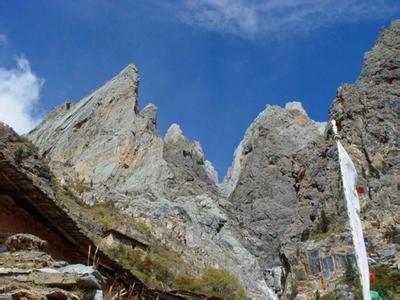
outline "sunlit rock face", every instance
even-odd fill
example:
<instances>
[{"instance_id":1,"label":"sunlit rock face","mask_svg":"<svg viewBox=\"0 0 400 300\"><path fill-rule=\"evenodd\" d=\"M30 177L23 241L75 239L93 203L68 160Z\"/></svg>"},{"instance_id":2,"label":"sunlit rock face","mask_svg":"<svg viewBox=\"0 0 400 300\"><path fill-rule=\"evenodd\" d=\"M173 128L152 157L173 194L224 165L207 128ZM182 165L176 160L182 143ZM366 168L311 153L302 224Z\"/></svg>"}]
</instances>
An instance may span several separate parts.
<instances>
[{"instance_id":1,"label":"sunlit rock face","mask_svg":"<svg viewBox=\"0 0 400 300\"><path fill-rule=\"evenodd\" d=\"M389 28L383 29L373 48L365 54L363 66L358 80L353 84L344 84L339 87L335 98L329 110L329 121L336 120L340 131L341 141L352 159L358 172L358 183L361 188L360 199L364 236L371 246L367 249L370 259L370 267L376 264L385 264L395 268L400 259L399 254L393 252L398 235L400 208L398 183L400 178L400 137L399 133L400 123L400 21L394 21ZM286 232L281 249L288 259L293 277L301 293L314 296L317 289L322 293L334 290L335 286L342 285L342 278L346 261L355 262L340 176L336 143L331 130L327 128L325 141L317 147L308 147L296 154L294 164L298 202L291 226Z\"/></svg>"},{"instance_id":2,"label":"sunlit rock face","mask_svg":"<svg viewBox=\"0 0 400 300\"><path fill-rule=\"evenodd\" d=\"M309 119L300 103L287 103L286 109L276 106L267 106L263 112L256 118L247 131L244 138L235 152L233 163L222 185L222 190L226 194L229 205L229 215L238 225L237 236L254 255L258 257L265 271L281 265L281 261L279 249L283 235L292 221L293 213L297 204L297 198L293 168L293 158L298 151L310 145L317 146L324 139L320 129L321 125Z\"/></svg>"},{"instance_id":3,"label":"sunlit rock face","mask_svg":"<svg viewBox=\"0 0 400 300\"><path fill-rule=\"evenodd\" d=\"M164 138L159 134L156 123L157 108L151 103L139 112L137 97L139 78L135 65L129 65L114 78L76 104L65 103L54 109L42 123L29 134L29 138L38 146L42 155L49 159L52 170L64 185L68 187L89 206L105 202L110 203L135 219L145 220L150 226L153 235L182 255L183 259L192 263L192 275L197 275L208 266L221 266L239 277L248 294L255 299L271 299L275 297L264 281L263 273L256 259L231 232L231 223L227 218L226 212L220 205L224 199L218 189L217 175L211 163L205 159L201 145L197 142L190 142L177 124L172 124Z\"/></svg>"}]
</instances>

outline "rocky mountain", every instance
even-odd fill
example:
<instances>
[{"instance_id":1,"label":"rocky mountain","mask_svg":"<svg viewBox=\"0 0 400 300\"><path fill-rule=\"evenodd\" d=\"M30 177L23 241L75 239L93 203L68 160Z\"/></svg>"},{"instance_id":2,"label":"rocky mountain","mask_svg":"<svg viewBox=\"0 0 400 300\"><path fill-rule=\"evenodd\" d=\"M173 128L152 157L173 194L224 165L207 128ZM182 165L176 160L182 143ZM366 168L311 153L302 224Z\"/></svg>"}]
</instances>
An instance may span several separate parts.
<instances>
[{"instance_id":1,"label":"rocky mountain","mask_svg":"<svg viewBox=\"0 0 400 300\"><path fill-rule=\"evenodd\" d=\"M138 111L137 92L139 80L136 68L130 65L113 79L76 104L66 103L54 109L42 123L28 135L38 147L42 155L49 160L51 169L62 184L68 188L87 205L110 203L119 210L132 218L146 223L155 237L182 255L183 259L192 265L191 275L195 276L208 266L221 266L238 276L249 295L256 299L274 298L273 293L266 284L257 260L234 236L223 205L224 199L219 192L216 180L216 174L211 164L205 160L202 148L198 142L190 143L177 124L172 124L163 139L156 128L156 106L149 104L142 111Z\"/></svg>"},{"instance_id":2,"label":"rocky mountain","mask_svg":"<svg viewBox=\"0 0 400 300\"><path fill-rule=\"evenodd\" d=\"M199 142L190 142L177 124L172 124L164 138L157 130L157 108L150 103L140 112L137 99L139 78L135 65L129 65L114 78L75 104L67 102L51 111L45 120L27 136L36 145L63 187L67 189L88 206L111 205L127 218L144 223L155 238L178 253L190 267L188 271L191 276L198 276L208 266L221 267L238 277L249 298L254 299L311 299L328 292L342 300L354 293L357 286L343 283L342 276L354 261L351 239L347 224L336 147L329 125L311 120L299 102L289 102L285 108L268 105L251 124L234 154L232 165L222 183L218 183L217 175L210 162L206 160ZM342 142L356 164L365 193L361 196L366 236L371 246L370 255L376 263L394 267L399 263L398 245L400 232L399 207L399 183L400 45L400 21L394 21L389 28L383 30L374 47L366 54L360 77L354 84L340 86L329 112L329 121L335 119L339 126Z\"/></svg>"},{"instance_id":3,"label":"rocky mountain","mask_svg":"<svg viewBox=\"0 0 400 300\"><path fill-rule=\"evenodd\" d=\"M369 244L368 253L371 258L371 268L376 264L383 264L397 269L399 263L398 240L400 231L399 206L400 192L398 183L400 156L399 148L400 74L400 21L394 21L389 28L383 29L373 48L366 53L360 77L354 84L341 85L329 110L329 120L337 120L342 142L355 163L359 176L358 183L364 191L360 194L361 201L364 235ZM311 147L296 154L294 169L296 176L297 206L293 224L286 233L282 247L282 251L288 259L295 280L299 280L298 285L309 294L319 289L333 291L340 283L340 270L345 263L345 257L353 261L353 253L351 237L348 231L348 223L339 175L337 150L331 131L327 128L324 142L317 147Z\"/></svg>"},{"instance_id":4,"label":"rocky mountain","mask_svg":"<svg viewBox=\"0 0 400 300\"><path fill-rule=\"evenodd\" d=\"M239 224L237 232L239 238L253 254L259 258L265 270L280 265L279 247L281 242L281 238L292 221L293 212L296 206L295 178L293 174L293 155L310 144L317 144L323 140L324 123L317 123L309 119L301 104L297 102L287 103L285 109L275 106L268 106L255 120L247 131L244 138L235 152L232 166L222 184L222 188L230 205L229 214L235 223Z\"/></svg>"}]
</instances>

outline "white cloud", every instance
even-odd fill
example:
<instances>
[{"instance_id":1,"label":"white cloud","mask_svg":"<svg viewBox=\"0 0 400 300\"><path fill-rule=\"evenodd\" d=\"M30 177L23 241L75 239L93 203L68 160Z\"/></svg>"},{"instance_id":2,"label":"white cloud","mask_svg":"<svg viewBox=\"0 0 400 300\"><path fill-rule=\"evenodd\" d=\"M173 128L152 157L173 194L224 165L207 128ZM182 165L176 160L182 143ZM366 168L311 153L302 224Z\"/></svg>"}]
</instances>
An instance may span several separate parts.
<instances>
[{"instance_id":1,"label":"white cloud","mask_svg":"<svg viewBox=\"0 0 400 300\"><path fill-rule=\"evenodd\" d=\"M400 12L400 6L396 0L275 0L179 0L177 4L169 5L182 20L191 25L201 27L209 30L229 32L250 38L262 34L285 33L307 31L337 22L351 22L372 19L378 19L387 16L394 16Z\"/></svg>"},{"instance_id":2,"label":"white cloud","mask_svg":"<svg viewBox=\"0 0 400 300\"><path fill-rule=\"evenodd\" d=\"M7 36L5 34L1 34L0 32L0 45L5 44L9 43L8 42Z\"/></svg>"},{"instance_id":3,"label":"white cloud","mask_svg":"<svg viewBox=\"0 0 400 300\"><path fill-rule=\"evenodd\" d=\"M17 67L13 69L8 69L0 68L0 120L9 125L18 133L26 133L38 123L39 118L35 117L35 113L39 99L40 91L44 81L31 72L29 61L23 57L21 57L16 59Z\"/></svg>"}]
</instances>

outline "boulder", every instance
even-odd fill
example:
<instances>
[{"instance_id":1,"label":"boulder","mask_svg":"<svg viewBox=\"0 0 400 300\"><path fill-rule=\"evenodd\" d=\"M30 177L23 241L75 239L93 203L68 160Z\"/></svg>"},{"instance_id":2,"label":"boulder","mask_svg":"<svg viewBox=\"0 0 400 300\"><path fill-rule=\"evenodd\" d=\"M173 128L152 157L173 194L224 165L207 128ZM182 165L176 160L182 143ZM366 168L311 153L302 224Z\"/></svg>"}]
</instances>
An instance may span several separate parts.
<instances>
[{"instance_id":1,"label":"boulder","mask_svg":"<svg viewBox=\"0 0 400 300\"><path fill-rule=\"evenodd\" d=\"M6 241L6 243L7 249L11 252L19 251L24 250L30 250L45 251L47 248L47 242L41 239L36 236L30 234L26 234L20 233L22 234L16 234L9 237Z\"/></svg>"}]
</instances>

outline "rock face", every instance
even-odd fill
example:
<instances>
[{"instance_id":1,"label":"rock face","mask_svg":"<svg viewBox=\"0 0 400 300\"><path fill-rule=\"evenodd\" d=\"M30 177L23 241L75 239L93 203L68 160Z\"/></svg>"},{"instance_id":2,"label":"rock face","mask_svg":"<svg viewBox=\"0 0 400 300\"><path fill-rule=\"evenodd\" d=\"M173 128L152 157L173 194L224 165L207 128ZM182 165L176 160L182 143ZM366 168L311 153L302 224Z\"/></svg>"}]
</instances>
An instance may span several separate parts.
<instances>
[{"instance_id":1,"label":"rock face","mask_svg":"<svg viewBox=\"0 0 400 300\"><path fill-rule=\"evenodd\" d=\"M163 139L156 128L156 106L149 104L139 113L137 100L138 76L135 66L130 65L109 82L76 104L66 103L54 109L44 121L29 134L29 138L38 146L42 155L49 159L51 168L61 182L68 187L87 204L111 203L117 208L136 219L140 219L148 224L153 235L172 248L193 265L193 275L198 275L200 271L208 266L222 266L238 276L249 294L255 299L273 299L274 295L265 282L257 260L234 236L225 211L219 204L223 198L219 192L216 179L217 175L210 162L205 160L202 148L198 142L190 143L176 123L171 126Z\"/></svg>"},{"instance_id":2,"label":"rock face","mask_svg":"<svg viewBox=\"0 0 400 300\"><path fill-rule=\"evenodd\" d=\"M210 162L206 160L199 142L190 142L177 124L172 124L164 138L160 136L156 124L157 107L150 104L139 112L137 96L139 78L135 67L131 64L113 79L76 104L66 103L54 109L44 121L28 135L38 147L42 155L48 158L52 169L59 179L87 204L111 203L121 211L135 219L145 220L155 237L181 254L183 259L192 263L194 276L201 269L210 265L223 267L238 276L251 299L274 299L279 296L291 299L312 299L318 291L324 294L339 288L339 294L351 298L351 287L342 285L340 278L347 266L355 263L350 233L348 229L338 164L337 150L329 126L311 120L299 102L290 102L285 107L267 106L250 126L234 154L233 162L223 182L219 184L217 175ZM343 143L353 160L359 173L359 184L366 191L361 196L366 237L374 247L368 254L378 262L394 266L399 263L398 249L400 216L399 188L400 176L399 124L400 104L400 21L396 21L387 29L383 30L374 47L366 55L360 77L354 84L341 86L329 111L329 121L335 119L338 124Z\"/></svg>"},{"instance_id":3,"label":"rock face","mask_svg":"<svg viewBox=\"0 0 400 300\"><path fill-rule=\"evenodd\" d=\"M229 215L238 225L237 235L251 252L258 257L265 271L281 265L279 249L284 232L292 222L293 212L296 206L296 199L295 180L293 170L293 158L295 153L311 144L315 146L324 139L320 129L324 124L316 123L309 119L300 103L288 103L285 109L275 106L269 106L259 115L246 132L245 136L235 152L233 163L222 185L222 189L225 193L230 204Z\"/></svg>"},{"instance_id":4,"label":"rock face","mask_svg":"<svg viewBox=\"0 0 400 300\"><path fill-rule=\"evenodd\" d=\"M390 258L384 255L389 253L396 235L396 229L399 223L400 196L398 184L400 177L399 121L400 101L400 21L394 21L388 29L384 29L374 46L365 56L362 70L359 79L352 85L345 84L339 87L336 97L329 111L329 119L337 121L344 146L354 161L359 177L359 184L365 191L360 193L364 231L364 235L370 245L367 253L378 263L384 263L394 267L399 260L399 256ZM348 231L347 218L339 174L337 151L331 132L326 130L326 140L319 147L306 149L298 153L295 158L296 186L298 203L292 224L286 234L282 251L289 259L293 274L299 285L309 291L334 290L335 279L343 268L344 260L352 260L352 241ZM313 275L323 279L313 280Z\"/></svg>"}]
</instances>

